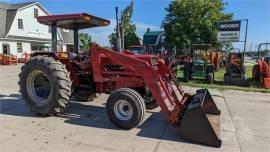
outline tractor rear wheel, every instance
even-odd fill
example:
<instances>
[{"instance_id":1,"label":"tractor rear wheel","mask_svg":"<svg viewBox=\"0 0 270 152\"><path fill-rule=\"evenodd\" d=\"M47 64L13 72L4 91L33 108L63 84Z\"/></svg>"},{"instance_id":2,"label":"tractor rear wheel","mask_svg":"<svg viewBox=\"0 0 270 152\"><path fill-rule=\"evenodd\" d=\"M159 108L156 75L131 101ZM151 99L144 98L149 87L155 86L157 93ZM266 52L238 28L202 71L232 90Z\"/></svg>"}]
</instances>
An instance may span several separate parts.
<instances>
[{"instance_id":1,"label":"tractor rear wheel","mask_svg":"<svg viewBox=\"0 0 270 152\"><path fill-rule=\"evenodd\" d=\"M141 97L139 93L132 89L126 88L122 88L112 93L109 97L106 104L106 108L107 114L110 120L117 126L124 129L129 129L133 128L137 126L142 122L145 112L145 107L143 98Z\"/></svg>"},{"instance_id":2,"label":"tractor rear wheel","mask_svg":"<svg viewBox=\"0 0 270 152\"><path fill-rule=\"evenodd\" d=\"M151 92L148 88L149 87L145 87L145 93L141 96L143 97L146 109L151 110L157 108L159 106L156 101Z\"/></svg>"},{"instance_id":3,"label":"tractor rear wheel","mask_svg":"<svg viewBox=\"0 0 270 152\"><path fill-rule=\"evenodd\" d=\"M25 102L32 112L39 115L45 116L63 112L68 104L71 93L71 84L70 75L65 66L60 62L50 57L40 56L35 57L31 58L32 59L24 64L19 75L20 80L19 81L20 91Z\"/></svg>"},{"instance_id":4,"label":"tractor rear wheel","mask_svg":"<svg viewBox=\"0 0 270 152\"><path fill-rule=\"evenodd\" d=\"M144 100L145 105L146 109L150 110L154 109L159 106L156 101L148 87L142 87L138 88L134 88L135 91L139 93Z\"/></svg>"}]
</instances>

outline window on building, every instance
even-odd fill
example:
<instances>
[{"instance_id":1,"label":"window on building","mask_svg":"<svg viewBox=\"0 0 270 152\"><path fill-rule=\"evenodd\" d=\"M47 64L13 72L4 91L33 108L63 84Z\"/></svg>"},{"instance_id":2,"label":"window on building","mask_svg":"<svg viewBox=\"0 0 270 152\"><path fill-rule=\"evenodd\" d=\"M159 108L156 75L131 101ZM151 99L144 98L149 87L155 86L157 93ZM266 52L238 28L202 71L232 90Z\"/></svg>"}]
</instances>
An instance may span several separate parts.
<instances>
[{"instance_id":1,"label":"window on building","mask_svg":"<svg viewBox=\"0 0 270 152\"><path fill-rule=\"evenodd\" d=\"M19 29L23 29L23 20L22 19L18 19L18 27Z\"/></svg>"},{"instance_id":2,"label":"window on building","mask_svg":"<svg viewBox=\"0 0 270 152\"><path fill-rule=\"evenodd\" d=\"M17 52L19 52L19 53L23 51L22 44L23 43L17 43Z\"/></svg>"},{"instance_id":3,"label":"window on building","mask_svg":"<svg viewBox=\"0 0 270 152\"><path fill-rule=\"evenodd\" d=\"M33 42L35 43L31 43L31 51L33 52L38 51L42 51L49 52L51 48L50 49L50 44L39 43Z\"/></svg>"},{"instance_id":4,"label":"window on building","mask_svg":"<svg viewBox=\"0 0 270 152\"><path fill-rule=\"evenodd\" d=\"M51 33L51 26L48 26L48 33Z\"/></svg>"},{"instance_id":5,"label":"window on building","mask_svg":"<svg viewBox=\"0 0 270 152\"><path fill-rule=\"evenodd\" d=\"M63 29L63 32L69 32L69 29Z\"/></svg>"},{"instance_id":6,"label":"window on building","mask_svg":"<svg viewBox=\"0 0 270 152\"><path fill-rule=\"evenodd\" d=\"M37 17L38 15L38 9L34 8L34 17Z\"/></svg>"}]
</instances>

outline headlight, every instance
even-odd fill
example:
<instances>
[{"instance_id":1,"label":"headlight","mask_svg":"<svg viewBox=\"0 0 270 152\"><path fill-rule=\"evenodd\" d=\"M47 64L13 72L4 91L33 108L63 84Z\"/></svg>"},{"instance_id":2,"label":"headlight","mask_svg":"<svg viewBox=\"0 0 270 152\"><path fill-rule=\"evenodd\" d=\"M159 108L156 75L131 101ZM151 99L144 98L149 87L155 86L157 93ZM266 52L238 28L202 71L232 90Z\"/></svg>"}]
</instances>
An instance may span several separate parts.
<instances>
[{"instance_id":1,"label":"headlight","mask_svg":"<svg viewBox=\"0 0 270 152\"><path fill-rule=\"evenodd\" d=\"M153 69L156 70L158 69L157 64L158 66L158 58L156 57L151 57L151 64Z\"/></svg>"}]
</instances>

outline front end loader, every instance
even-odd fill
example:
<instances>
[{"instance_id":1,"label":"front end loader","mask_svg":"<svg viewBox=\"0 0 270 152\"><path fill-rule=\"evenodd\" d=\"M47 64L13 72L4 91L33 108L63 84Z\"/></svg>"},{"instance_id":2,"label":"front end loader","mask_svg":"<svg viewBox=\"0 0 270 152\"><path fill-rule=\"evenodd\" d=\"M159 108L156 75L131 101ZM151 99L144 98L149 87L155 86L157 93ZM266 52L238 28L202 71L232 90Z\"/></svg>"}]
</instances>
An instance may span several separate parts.
<instances>
[{"instance_id":1,"label":"front end loader","mask_svg":"<svg viewBox=\"0 0 270 152\"><path fill-rule=\"evenodd\" d=\"M168 68L163 60L154 55L136 55L127 51L117 52L107 48L103 48L96 44L92 44L88 53L81 56L78 52L78 30L91 27L102 26L108 25L110 21L86 14L70 14L66 15L56 15L37 17L38 22L47 25L52 26L52 44L54 52L37 52L31 55L30 60L25 63L19 76L20 91L25 102L31 111L39 115L45 116L57 114L63 112L68 104L70 99L78 91L85 91L85 97L95 96L96 93L106 93L110 95L106 103L106 108L107 114L112 123L121 128L126 129L131 129L141 124L145 114L146 104L144 97L146 88L162 111L171 125L179 129L180 135L183 139L196 143L204 144L216 147L220 147L222 143L220 139L220 112L207 89L198 90L196 94L192 95L184 92L180 85L176 80L174 74ZM57 42L56 39L57 28L64 28L74 30L74 47L75 53L56 51Z\"/></svg>"}]
</instances>

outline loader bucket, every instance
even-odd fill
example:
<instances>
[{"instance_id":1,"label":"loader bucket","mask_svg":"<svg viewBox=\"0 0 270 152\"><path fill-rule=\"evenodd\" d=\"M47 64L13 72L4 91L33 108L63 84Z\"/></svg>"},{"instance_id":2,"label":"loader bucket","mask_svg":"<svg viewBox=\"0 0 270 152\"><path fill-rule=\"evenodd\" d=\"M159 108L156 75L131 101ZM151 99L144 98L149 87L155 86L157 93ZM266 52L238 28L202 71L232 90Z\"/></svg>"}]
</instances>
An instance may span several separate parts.
<instances>
[{"instance_id":1,"label":"loader bucket","mask_svg":"<svg viewBox=\"0 0 270 152\"><path fill-rule=\"evenodd\" d=\"M220 137L220 110L219 110L214 102L212 97L207 89L200 89L202 90L197 90L196 94L190 97L190 101L187 107L187 108L180 119L180 128L179 126L181 136L182 138L192 142L197 143L203 144L216 147L221 147L222 140L221 142Z\"/></svg>"}]
</instances>

